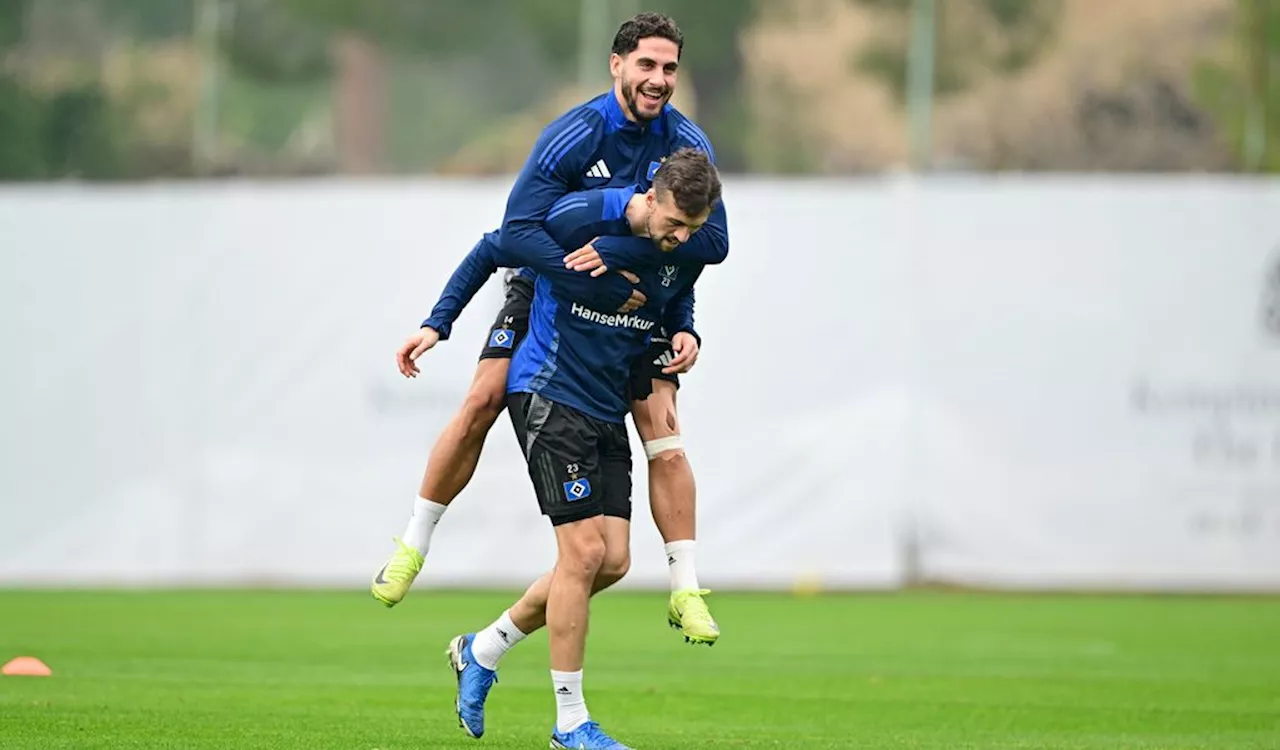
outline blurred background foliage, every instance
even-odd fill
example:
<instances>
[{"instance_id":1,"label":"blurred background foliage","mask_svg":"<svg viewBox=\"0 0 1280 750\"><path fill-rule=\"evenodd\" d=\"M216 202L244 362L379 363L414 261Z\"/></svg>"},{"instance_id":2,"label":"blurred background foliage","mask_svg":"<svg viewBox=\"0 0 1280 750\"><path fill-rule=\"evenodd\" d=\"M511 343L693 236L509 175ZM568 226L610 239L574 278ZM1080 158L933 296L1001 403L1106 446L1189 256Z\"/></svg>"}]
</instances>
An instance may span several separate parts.
<instances>
[{"instance_id":1,"label":"blurred background foliage","mask_svg":"<svg viewBox=\"0 0 1280 750\"><path fill-rule=\"evenodd\" d=\"M381 174L499 174L517 170L539 128L558 113L608 87L607 56L618 23L642 9L668 12L679 22L687 38L677 103L711 135L724 171L783 174L850 174L903 168L967 170L1276 171L1280 165L1280 0L783 0L338 0L3 0L0 4L0 179L134 179L232 175ZM912 95L907 82L913 65L932 74L924 96ZM913 159L913 132L930 140L926 160Z\"/></svg>"}]
</instances>

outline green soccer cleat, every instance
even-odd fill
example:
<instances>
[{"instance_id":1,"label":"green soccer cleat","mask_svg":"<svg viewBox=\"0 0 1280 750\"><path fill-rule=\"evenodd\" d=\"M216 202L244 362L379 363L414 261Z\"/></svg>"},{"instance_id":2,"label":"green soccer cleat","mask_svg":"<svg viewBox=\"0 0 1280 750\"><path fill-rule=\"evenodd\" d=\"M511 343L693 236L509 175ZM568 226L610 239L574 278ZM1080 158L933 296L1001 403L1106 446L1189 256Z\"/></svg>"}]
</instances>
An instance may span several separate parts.
<instances>
[{"instance_id":1,"label":"green soccer cleat","mask_svg":"<svg viewBox=\"0 0 1280 750\"><path fill-rule=\"evenodd\" d=\"M400 539L396 537L397 550L374 577L371 588L372 596L388 607L392 607L404 598L423 566L425 558L414 549L404 544Z\"/></svg>"},{"instance_id":2,"label":"green soccer cleat","mask_svg":"<svg viewBox=\"0 0 1280 750\"><path fill-rule=\"evenodd\" d=\"M717 623L713 619L703 598L712 592L705 589L676 591L671 594L669 605L668 620L671 627L681 631L688 643L712 646L718 640L720 633Z\"/></svg>"}]
</instances>

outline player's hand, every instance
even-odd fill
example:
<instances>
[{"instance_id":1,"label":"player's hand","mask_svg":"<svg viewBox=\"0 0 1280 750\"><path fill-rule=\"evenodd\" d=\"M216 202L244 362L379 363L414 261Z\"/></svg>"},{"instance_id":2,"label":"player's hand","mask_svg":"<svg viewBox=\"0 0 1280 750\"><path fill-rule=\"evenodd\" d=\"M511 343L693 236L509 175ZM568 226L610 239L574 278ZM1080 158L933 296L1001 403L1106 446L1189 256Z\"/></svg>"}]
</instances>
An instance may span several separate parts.
<instances>
[{"instance_id":1,"label":"player's hand","mask_svg":"<svg viewBox=\"0 0 1280 750\"><path fill-rule=\"evenodd\" d=\"M699 347L696 337L689 333L681 331L675 334L671 341L672 350L677 356L661 371L665 374L676 374L685 373L692 369L698 357Z\"/></svg>"},{"instance_id":2,"label":"player's hand","mask_svg":"<svg viewBox=\"0 0 1280 750\"><path fill-rule=\"evenodd\" d=\"M647 301L647 297L638 289L633 289L629 300L622 305L617 311L621 313L629 313L643 306ZM633 272L622 270L618 272L631 283L634 285L639 284L639 278Z\"/></svg>"},{"instance_id":3,"label":"player's hand","mask_svg":"<svg viewBox=\"0 0 1280 750\"><path fill-rule=\"evenodd\" d=\"M608 267L604 263L598 251L594 248L593 244L597 237L589 243L567 255L564 260L566 267L574 271L590 271L591 277L599 277L608 271Z\"/></svg>"},{"instance_id":4,"label":"player's hand","mask_svg":"<svg viewBox=\"0 0 1280 750\"><path fill-rule=\"evenodd\" d=\"M416 364L416 360L424 353L436 345L440 339L440 333L429 327L423 327L407 338L397 351L396 358L398 369L407 378L415 378L420 371Z\"/></svg>"}]
</instances>

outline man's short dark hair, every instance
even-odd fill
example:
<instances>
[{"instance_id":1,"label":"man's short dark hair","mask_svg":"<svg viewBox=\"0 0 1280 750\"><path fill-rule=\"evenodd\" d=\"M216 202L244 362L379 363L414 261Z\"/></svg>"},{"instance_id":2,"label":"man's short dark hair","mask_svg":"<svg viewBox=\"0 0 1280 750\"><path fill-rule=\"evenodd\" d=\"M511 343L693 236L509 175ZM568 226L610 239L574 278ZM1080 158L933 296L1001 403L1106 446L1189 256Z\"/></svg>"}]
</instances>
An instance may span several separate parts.
<instances>
[{"instance_id":1,"label":"man's short dark hair","mask_svg":"<svg viewBox=\"0 0 1280 750\"><path fill-rule=\"evenodd\" d=\"M658 193L670 192L678 208L688 216L697 216L713 207L721 197L722 186L718 171L705 151L687 147L677 151L663 161L653 178L653 186Z\"/></svg>"},{"instance_id":2,"label":"man's short dark hair","mask_svg":"<svg viewBox=\"0 0 1280 750\"><path fill-rule=\"evenodd\" d=\"M624 57L634 51L642 39L657 37L666 39L676 44L679 56L683 48L683 35L673 19L663 14L648 12L637 15L622 24L615 35L611 52Z\"/></svg>"}]
</instances>

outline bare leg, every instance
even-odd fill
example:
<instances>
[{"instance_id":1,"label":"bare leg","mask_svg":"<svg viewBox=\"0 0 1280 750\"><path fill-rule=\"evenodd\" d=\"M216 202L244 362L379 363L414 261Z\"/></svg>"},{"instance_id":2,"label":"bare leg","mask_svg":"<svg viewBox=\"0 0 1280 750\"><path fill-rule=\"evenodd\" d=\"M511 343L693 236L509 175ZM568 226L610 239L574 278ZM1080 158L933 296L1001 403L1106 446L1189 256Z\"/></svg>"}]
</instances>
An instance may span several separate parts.
<instances>
[{"instance_id":1,"label":"bare leg","mask_svg":"<svg viewBox=\"0 0 1280 750\"><path fill-rule=\"evenodd\" d=\"M472 385L462 406L442 432L432 449L412 514L396 550L374 577L371 589L372 596L389 608L403 600L423 566L435 527L450 502L460 493L474 474L487 434L504 408L506 378L510 361L501 357L480 360Z\"/></svg>"},{"instance_id":2,"label":"bare leg","mask_svg":"<svg viewBox=\"0 0 1280 750\"><path fill-rule=\"evenodd\" d=\"M606 549L602 515L557 526L558 558L551 579L547 598L546 615L551 657L550 662L552 670L563 672L581 671L583 665L589 615L589 600L594 580L603 563Z\"/></svg>"},{"instance_id":3,"label":"bare leg","mask_svg":"<svg viewBox=\"0 0 1280 750\"><path fill-rule=\"evenodd\" d=\"M439 436L431 451L420 487L420 497L444 505L449 505L469 482L475 472L487 434L504 408L506 383L510 360L503 358L492 358L479 361L471 387L462 406Z\"/></svg>"},{"instance_id":4,"label":"bare leg","mask_svg":"<svg viewBox=\"0 0 1280 750\"><path fill-rule=\"evenodd\" d=\"M696 486L692 469L682 446L662 450L649 458L649 500L654 521L665 543L696 539ZM653 393L644 401L633 401L631 406L634 425L647 449L657 441L680 437L680 430L676 408L676 387L672 382L654 379Z\"/></svg>"},{"instance_id":5,"label":"bare leg","mask_svg":"<svg viewBox=\"0 0 1280 750\"><path fill-rule=\"evenodd\" d=\"M650 505L653 518L664 540L672 595L669 602L668 619L670 624L681 632L687 642L698 644L713 644L719 639L719 627L707 608L698 579L696 565L696 488L693 472L681 443L679 423L676 411L676 386L670 382L654 378L652 394L645 400L632 402L633 421L644 443L649 462Z\"/></svg>"},{"instance_id":6,"label":"bare leg","mask_svg":"<svg viewBox=\"0 0 1280 750\"><path fill-rule=\"evenodd\" d=\"M596 516L555 527L559 555L555 568L536 582L519 602L488 627L471 636L463 635L452 640L448 654L459 681L457 708L462 725L474 738L483 734L485 701L496 678L498 661L504 653L538 627L547 624L551 651L551 673L557 706L557 727L566 732L590 719L582 690L582 671L588 625L590 595L612 579L620 578L619 570L604 571L607 554L606 525L616 535L619 529L626 530L628 522ZM512 612L523 607L522 622L518 626Z\"/></svg>"},{"instance_id":7,"label":"bare leg","mask_svg":"<svg viewBox=\"0 0 1280 750\"><path fill-rule=\"evenodd\" d=\"M603 522L606 547L604 559L591 587L591 595L596 594L621 580L627 573L630 563L629 539L630 522L621 518L605 517ZM546 612L548 596L555 570L553 569L534 582L509 610L511 619L519 631L527 636L546 625Z\"/></svg>"}]
</instances>

